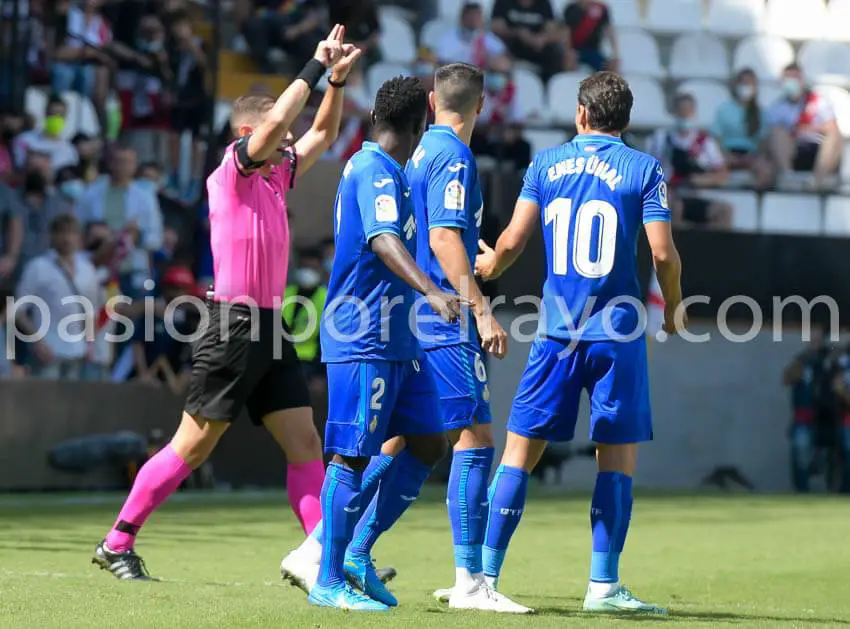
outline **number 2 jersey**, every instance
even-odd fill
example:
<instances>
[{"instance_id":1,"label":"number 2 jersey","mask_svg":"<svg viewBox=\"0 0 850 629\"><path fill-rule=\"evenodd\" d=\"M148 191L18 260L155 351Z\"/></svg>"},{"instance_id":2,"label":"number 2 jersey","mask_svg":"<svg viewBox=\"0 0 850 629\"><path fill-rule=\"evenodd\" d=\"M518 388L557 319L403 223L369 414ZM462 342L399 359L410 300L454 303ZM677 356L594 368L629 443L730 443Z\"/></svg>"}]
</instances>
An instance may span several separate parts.
<instances>
[{"instance_id":1,"label":"number 2 jersey","mask_svg":"<svg viewBox=\"0 0 850 629\"><path fill-rule=\"evenodd\" d=\"M483 218L483 201L475 159L470 148L459 138L451 127L433 124L423 136L420 143L406 167L406 174L410 184L416 213L417 233L417 263L441 290L452 293L456 292L446 277L439 262L430 247L430 230L439 227L451 228L459 231L468 258L473 262L478 250L479 232ZM422 317L419 323L421 343L425 349L471 342L477 347L478 339L473 320L467 317L462 324L445 322L426 303L421 310ZM474 277L467 280L473 283Z\"/></svg>"},{"instance_id":2,"label":"number 2 jersey","mask_svg":"<svg viewBox=\"0 0 850 629\"><path fill-rule=\"evenodd\" d=\"M577 339L591 341L639 337L645 323L639 316L638 305L641 301L636 258L639 231L645 223L670 220L664 175L659 160L629 147L613 135L578 135L572 142L538 153L528 168L519 199L538 204L545 243L547 269L539 333L543 336L566 341Z\"/></svg>"}]
</instances>

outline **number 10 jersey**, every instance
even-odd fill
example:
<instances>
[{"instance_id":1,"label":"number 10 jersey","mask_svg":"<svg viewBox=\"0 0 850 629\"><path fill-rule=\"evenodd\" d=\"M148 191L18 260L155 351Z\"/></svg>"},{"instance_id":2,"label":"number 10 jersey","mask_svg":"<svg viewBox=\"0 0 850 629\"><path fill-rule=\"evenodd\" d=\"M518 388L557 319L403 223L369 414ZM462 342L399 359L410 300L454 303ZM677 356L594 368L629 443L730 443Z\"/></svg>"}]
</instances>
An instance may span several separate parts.
<instances>
[{"instance_id":1,"label":"number 10 jersey","mask_svg":"<svg viewBox=\"0 0 850 629\"><path fill-rule=\"evenodd\" d=\"M662 165L653 157L624 145L620 139L610 135L578 135L572 142L542 152L535 156L526 173L520 200L536 203L540 209L547 261L547 274L544 286L540 328L540 336L567 341L580 339L585 341L633 339L642 335L645 322L637 272L636 253L638 234L643 224L655 221L671 221Z\"/></svg>"}]
</instances>

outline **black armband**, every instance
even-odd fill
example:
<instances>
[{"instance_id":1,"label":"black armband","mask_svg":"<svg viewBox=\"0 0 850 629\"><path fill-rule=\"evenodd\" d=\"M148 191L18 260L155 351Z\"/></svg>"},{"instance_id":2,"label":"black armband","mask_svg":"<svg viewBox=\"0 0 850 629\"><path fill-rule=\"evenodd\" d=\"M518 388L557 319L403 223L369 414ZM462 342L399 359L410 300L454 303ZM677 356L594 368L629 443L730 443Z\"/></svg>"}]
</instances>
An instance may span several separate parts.
<instances>
[{"instance_id":1,"label":"black armband","mask_svg":"<svg viewBox=\"0 0 850 629\"><path fill-rule=\"evenodd\" d=\"M265 161L257 161L252 159L248 152L248 147L250 135L239 137L234 146L234 152L240 166L247 171L259 168L265 165Z\"/></svg>"},{"instance_id":2,"label":"black armband","mask_svg":"<svg viewBox=\"0 0 850 629\"><path fill-rule=\"evenodd\" d=\"M299 79L303 80L307 83L311 90L315 88L318 83L324 75L327 69L321 62L316 59L310 59L295 79Z\"/></svg>"}]
</instances>

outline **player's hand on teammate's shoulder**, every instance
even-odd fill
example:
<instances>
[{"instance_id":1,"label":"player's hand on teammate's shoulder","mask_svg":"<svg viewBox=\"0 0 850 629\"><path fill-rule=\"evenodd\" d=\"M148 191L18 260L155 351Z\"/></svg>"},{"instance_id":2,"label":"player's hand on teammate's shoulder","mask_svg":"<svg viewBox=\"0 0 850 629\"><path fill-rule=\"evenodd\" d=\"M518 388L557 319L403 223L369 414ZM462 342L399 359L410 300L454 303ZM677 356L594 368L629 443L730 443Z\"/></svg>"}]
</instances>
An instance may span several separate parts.
<instances>
[{"instance_id":1,"label":"player's hand on teammate's shoulder","mask_svg":"<svg viewBox=\"0 0 850 629\"><path fill-rule=\"evenodd\" d=\"M479 314L476 314L477 329L481 338L481 346L483 350L491 354L501 360L506 355L508 347L508 336L506 332L494 317L492 312L489 308Z\"/></svg>"},{"instance_id":2,"label":"player's hand on teammate's shoulder","mask_svg":"<svg viewBox=\"0 0 850 629\"><path fill-rule=\"evenodd\" d=\"M476 256L475 265L475 274L486 281L495 279L495 271L496 257L495 250L479 238L479 245L480 253Z\"/></svg>"},{"instance_id":3,"label":"player's hand on teammate's shoulder","mask_svg":"<svg viewBox=\"0 0 850 629\"><path fill-rule=\"evenodd\" d=\"M433 290L425 295L426 299L435 312L439 314L443 319L451 323L455 322L460 318L463 306L471 306L469 301L456 294L449 293L438 290Z\"/></svg>"}]
</instances>

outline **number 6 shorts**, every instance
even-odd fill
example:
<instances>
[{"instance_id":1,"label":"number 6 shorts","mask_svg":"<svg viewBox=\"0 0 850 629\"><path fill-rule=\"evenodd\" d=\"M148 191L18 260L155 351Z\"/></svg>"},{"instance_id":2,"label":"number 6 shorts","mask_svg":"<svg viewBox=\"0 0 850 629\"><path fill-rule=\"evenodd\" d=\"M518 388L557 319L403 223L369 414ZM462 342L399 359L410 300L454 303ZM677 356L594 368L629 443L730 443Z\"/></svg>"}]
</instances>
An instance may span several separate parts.
<instances>
[{"instance_id":1,"label":"number 6 shorts","mask_svg":"<svg viewBox=\"0 0 850 629\"><path fill-rule=\"evenodd\" d=\"M325 430L325 452L352 457L369 457L379 454L384 441L395 436L432 434L444 432L436 385L427 359L403 361L360 361L327 364L329 399L328 417Z\"/></svg>"},{"instance_id":2,"label":"number 6 shorts","mask_svg":"<svg viewBox=\"0 0 850 629\"><path fill-rule=\"evenodd\" d=\"M428 349L426 353L435 378L445 431L466 428L474 424L487 424L492 422L489 401L490 397L487 374L481 351L477 344L464 343Z\"/></svg>"}]
</instances>

